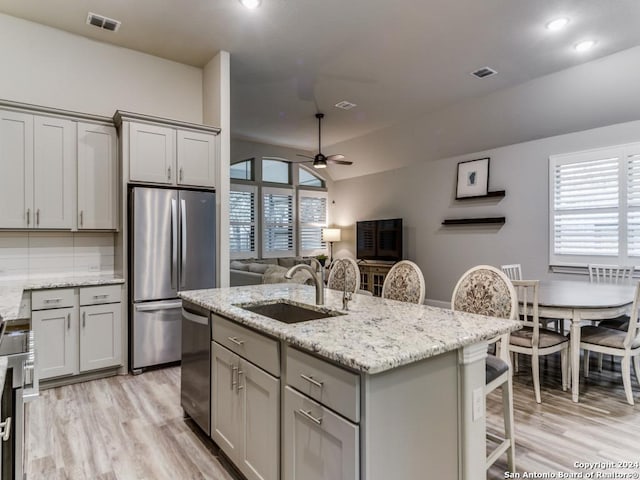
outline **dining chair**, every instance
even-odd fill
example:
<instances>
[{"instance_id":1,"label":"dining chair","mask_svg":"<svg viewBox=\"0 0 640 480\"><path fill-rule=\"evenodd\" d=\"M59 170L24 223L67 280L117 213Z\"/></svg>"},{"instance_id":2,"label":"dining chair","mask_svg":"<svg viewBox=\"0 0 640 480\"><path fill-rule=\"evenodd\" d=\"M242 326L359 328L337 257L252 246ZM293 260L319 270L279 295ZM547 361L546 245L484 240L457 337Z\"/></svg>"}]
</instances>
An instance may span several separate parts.
<instances>
[{"instance_id":1,"label":"dining chair","mask_svg":"<svg viewBox=\"0 0 640 480\"><path fill-rule=\"evenodd\" d=\"M501 265L501 269L510 280L522 280L522 270L520 264L509 264L507 265Z\"/></svg>"},{"instance_id":2,"label":"dining chair","mask_svg":"<svg viewBox=\"0 0 640 480\"><path fill-rule=\"evenodd\" d=\"M360 286L360 270L355 260L350 258L343 258L341 259L337 259L332 262L327 282L327 287L331 289L349 292L350 293L358 293Z\"/></svg>"},{"instance_id":3,"label":"dining chair","mask_svg":"<svg viewBox=\"0 0 640 480\"><path fill-rule=\"evenodd\" d=\"M420 304L424 303L425 293L425 283L423 275L418 265L411 261L407 260L403 260L394 264L385 278L382 289L381 296L388 299Z\"/></svg>"},{"instance_id":4,"label":"dining chair","mask_svg":"<svg viewBox=\"0 0 640 480\"><path fill-rule=\"evenodd\" d=\"M559 351L561 355L562 388L565 392L568 387L568 365L569 339L562 334L540 327L539 308L538 304L539 298L539 280L513 280L521 310L520 319L523 329L510 333L509 351L518 354L531 355L531 364L533 383L536 402L541 404L539 365L539 357L555 353Z\"/></svg>"},{"instance_id":5,"label":"dining chair","mask_svg":"<svg viewBox=\"0 0 640 480\"><path fill-rule=\"evenodd\" d=\"M627 328L623 330L599 326L586 326L582 328L580 347L584 352L584 376L588 379L589 369L589 352L593 351L602 354L608 354L621 357L621 371L624 388L627 401L630 405L634 405L633 394L631 384L631 361L633 361L636 380L640 385L640 326L638 316L638 311L640 300L640 282L636 290Z\"/></svg>"},{"instance_id":6,"label":"dining chair","mask_svg":"<svg viewBox=\"0 0 640 480\"><path fill-rule=\"evenodd\" d=\"M590 283L615 284L630 284L635 270L635 266L625 266L598 264L588 264ZM628 327L629 316L625 315L620 316L612 319L606 319L599 321L595 320L598 326L616 329L626 331ZM603 361L603 353L598 354L598 369L602 373Z\"/></svg>"},{"instance_id":7,"label":"dining chair","mask_svg":"<svg viewBox=\"0 0 640 480\"><path fill-rule=\"evenodd\" d=\"M472 268L463 274L457 283L452 294L451 305L452 310L461 311L502 318L516 319L518 314L518 302L514 286L507 276L500 270L492 266L481 265ZM506 451L509 471L515 472L515 438L514 423L512 371L509 358L509 333L498 336L488 342L497 344L496 355L489 354L486 358L485 372L486 376L484 393L486 397L497 388L501 386L504 427L504 439L488 433L487 438L499 444L487 455L486 464L487 470Z\"/></svg>"}]
</instances>

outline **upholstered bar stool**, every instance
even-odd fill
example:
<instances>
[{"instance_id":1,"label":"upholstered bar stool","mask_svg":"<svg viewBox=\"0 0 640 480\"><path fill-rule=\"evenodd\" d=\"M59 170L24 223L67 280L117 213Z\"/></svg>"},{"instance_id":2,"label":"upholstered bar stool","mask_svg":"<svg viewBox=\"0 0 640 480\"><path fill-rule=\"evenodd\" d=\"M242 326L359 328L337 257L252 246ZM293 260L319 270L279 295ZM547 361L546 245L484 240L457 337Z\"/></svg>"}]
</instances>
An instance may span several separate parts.
<instances>
[{"instance_id":1,"label":"upholstered bar stool","mask_svg":"<svg viewBox=\"0 0 640 480\"><path fill-rule=\"evenodd\" d=\"M424 303L425 291L425 283L423 275L418 265L411 261L407 260L403 260L393 265L384 280L381 297L389 299L420 304Z\"/></svg>"},{"instance_id":2,"label":"upholstered bar stool","mask_svg":"<svg viewBox=\"0 0 640 480\"><path fill-rule=\"evenodd\" d=\"M481 265L472 268L463 274L454 289L451 302L452 310L461 311L502 318L517 319L518 305L515 289L508 277L501 271L493 266ZM512 370L510 365L508 349L509 345L509 334L504 334L491 340L490 343L497 343L496 355L488 355L486 361L485 397L495 389L501 386L504 427L504 439L495 436L487 433L489 439L498 443L497 447L487 456L486 465L487 470L502 454L507 453L508 468L511 472L515 472L515 440L513 402Z\"/></svg>"}]
</instances>

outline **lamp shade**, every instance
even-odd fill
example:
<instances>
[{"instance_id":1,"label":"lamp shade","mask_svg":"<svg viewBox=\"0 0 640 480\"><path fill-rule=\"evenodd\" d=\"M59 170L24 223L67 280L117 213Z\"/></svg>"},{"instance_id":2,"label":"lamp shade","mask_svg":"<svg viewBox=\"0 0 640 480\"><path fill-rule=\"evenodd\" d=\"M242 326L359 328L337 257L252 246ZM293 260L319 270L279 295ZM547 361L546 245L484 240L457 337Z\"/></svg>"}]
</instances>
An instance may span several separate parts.
<instances>
[{"instance_id":1,"label":"lamp shade","mask_svg":"<svg viewBox=\"0 0 640 480\"><path fill-rule=\"evenodd\" d=\"M328 242L336 242L341 240L341 230L338 228L323 228L322 231L322 237L323 241Z\"/></svg>"}]
</instances>

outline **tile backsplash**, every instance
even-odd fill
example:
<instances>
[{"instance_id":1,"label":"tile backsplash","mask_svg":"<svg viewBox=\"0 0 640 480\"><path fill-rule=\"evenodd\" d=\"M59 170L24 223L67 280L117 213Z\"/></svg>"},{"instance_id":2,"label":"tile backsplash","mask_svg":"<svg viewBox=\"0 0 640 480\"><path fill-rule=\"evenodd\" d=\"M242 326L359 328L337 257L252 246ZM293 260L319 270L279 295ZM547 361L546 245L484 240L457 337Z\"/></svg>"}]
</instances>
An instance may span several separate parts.
<instances>
[{"instance_id":1,"label":"tile backsplash","mask_svg":"<svg viewBox=\"0 0 640 480\"><path fill-rule=\"evenodd\" d=\"M114 267L114 243L115 237L114 233L54 232L0 232L0 279L8 279L27 276L32 277L99 274L112 274Z\"/></svg>"}]
</instances>

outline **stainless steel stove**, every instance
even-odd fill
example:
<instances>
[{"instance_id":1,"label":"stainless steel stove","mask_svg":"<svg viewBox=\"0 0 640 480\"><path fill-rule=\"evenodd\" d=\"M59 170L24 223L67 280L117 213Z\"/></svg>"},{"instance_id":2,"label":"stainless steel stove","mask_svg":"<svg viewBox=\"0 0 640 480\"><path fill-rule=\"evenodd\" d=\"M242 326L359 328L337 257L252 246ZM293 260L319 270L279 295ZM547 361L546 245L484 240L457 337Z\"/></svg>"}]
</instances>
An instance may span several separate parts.
<instances>
[{"instance_id":1,"label":"stainless steel stove","mask_svg":"<svg viewBox=\"0 0 640 480\"><path fill-rule=\"evenodd\" d=\"M7 365L4 387L0 404L0 441L1 457L0 480L22 480L26 478L24 472L24 431L25 427L24 404L39 395L39 385L35 365L35 340L34 335L27 325L19 325L15 327L9 326L0 340L0 356L6 357Z\"/></svg>"}]
</instances>

